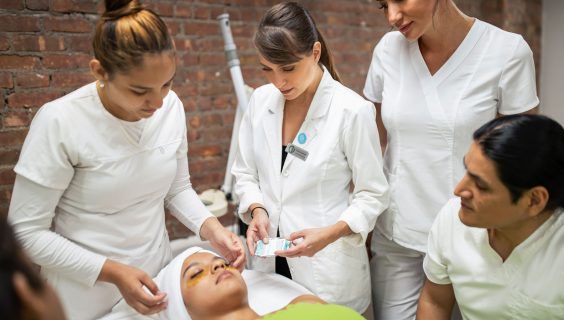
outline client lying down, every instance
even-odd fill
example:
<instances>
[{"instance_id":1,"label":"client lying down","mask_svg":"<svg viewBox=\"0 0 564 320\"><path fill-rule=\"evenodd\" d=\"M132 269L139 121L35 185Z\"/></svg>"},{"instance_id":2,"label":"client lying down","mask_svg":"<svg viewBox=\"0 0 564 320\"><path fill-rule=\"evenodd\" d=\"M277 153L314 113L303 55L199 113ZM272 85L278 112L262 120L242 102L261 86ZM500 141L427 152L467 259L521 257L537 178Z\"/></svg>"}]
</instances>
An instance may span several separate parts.
<instances>
[{"instance_id":1,"label":"client lying down","mask_svg":"<svg viewBox=\"0 0 564 320\"><path fill-rule=\"evenodd\" d=\"M294 298L287 305L281 304L274 310L262 305L271 304L271 300L287 299L280 287L298 285L285 278L281 282L275 277L255 271L245 270L246 276L242 276L238 270L228 265L226 261L214 253L197 247L192 247L181 253L164 268L155 279L160 290L168 294L168 307L164 310L148 319L179 320L264 319L362 319L364 318L348 307L327 304L317 297L310 294L301 294ZM252 287L256 285L264 287L264 281L270 282L268 291L256 292L249 294L247 284ZM131 314L125 315L123 310L118 310L108 316L103 320L131 318ZM305 292L305 290L292 288L291 292ZM260 279L263 283L259 284L255 279ZM265 314L265 309L270 312Z\"/></svg>"}]
</instances>

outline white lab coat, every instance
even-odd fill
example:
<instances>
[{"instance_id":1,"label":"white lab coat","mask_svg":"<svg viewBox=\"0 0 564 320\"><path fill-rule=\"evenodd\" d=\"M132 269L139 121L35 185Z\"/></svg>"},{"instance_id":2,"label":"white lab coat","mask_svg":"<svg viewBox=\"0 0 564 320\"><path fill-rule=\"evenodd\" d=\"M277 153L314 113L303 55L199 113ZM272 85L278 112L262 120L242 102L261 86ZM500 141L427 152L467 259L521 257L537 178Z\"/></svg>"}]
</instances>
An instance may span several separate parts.
<instances>
[{"instance_id":1,"label":"white lab coat","mask_svg":"<svg viewBox=\"0 0 564 320\"><path fill-rule=\"evenodd\" d=\"M310 152L305 161L289 154L281 171L282 133L283 110L286 99L271 83L255 90L240 128L238 154L232 171L236 178L235 191L240 200L238 212L244 222L251 223L247 208L253 203L261 203L268 209L270 220L269 236L274 237L279 227L281 237L288 237L293 232L332 225L339 221L345 221L354 233L329 245L311 258L305 257L287 259L292 278L328 302L346 305L360 312L366 309L370 301L370 280L368 260L364 244L367 234L373 229L377 217L388 205L388 185L383 173L381 151L375 123L375 111L372 104L338 82L325 70L306 117L299 131L307 136L305 143L300 144L297 137L292 143ZM274 259L263 259L260 269L274 272ZM349 187L351 180L354 184L354 190L349 202Z\"/></svg>"}]
</instances>

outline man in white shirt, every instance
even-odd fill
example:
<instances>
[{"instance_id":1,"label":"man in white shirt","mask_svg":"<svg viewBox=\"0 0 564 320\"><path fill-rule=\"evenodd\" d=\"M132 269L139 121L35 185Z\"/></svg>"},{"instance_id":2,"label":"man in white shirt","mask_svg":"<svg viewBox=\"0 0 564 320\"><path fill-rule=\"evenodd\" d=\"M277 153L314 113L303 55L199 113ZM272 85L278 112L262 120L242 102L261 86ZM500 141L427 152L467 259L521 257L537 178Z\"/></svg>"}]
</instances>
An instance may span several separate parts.
<instances>
[{"instance_id":1,"label":"man in white shirt","mask_svg":"<svg viewBox=\"0 0 564 320\"><path fill-rule=\"evenodd\" d=\"M449 319L455 298L465 319L562 319L564 312L564 283L562 243L564 243L564 187L564 129L558 123L544 116L518 115L499 118L489 122L474 133L474 141L464 159L467 172L455 189L456 198L449 201L440 212L431 229L428 242L428 251L423 264L427 279L419 300L417 315L418 319Z\"/></svg>"}]
</instances>

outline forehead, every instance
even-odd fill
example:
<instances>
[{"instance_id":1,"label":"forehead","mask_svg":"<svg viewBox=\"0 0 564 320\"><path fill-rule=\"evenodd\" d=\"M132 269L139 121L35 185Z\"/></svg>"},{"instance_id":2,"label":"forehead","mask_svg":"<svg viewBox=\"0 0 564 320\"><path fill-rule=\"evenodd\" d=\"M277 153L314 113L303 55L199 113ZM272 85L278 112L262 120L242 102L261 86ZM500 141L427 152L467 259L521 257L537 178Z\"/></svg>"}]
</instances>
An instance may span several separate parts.
<instances>
[{"instance_id":1,"label":"forehead","mask_svg":"<svg viewBox=\"0 0 564 320\"><path fill-rule=\"evenodd\" d=\"M499 181L495 164L492 160L485 155L483 151L481 146L477 143L473 142L470 147L468 152L465 157L465 164L468 170L473 173L477 174L491 182Z\"/></svg>"},{"instance_id":2,"label":"forehead","mask_svg":"<svg viewBox=\"0 0 564 320\"><path fill-rule=\"evenodd\" d=\"M153 54L145 54L142 59L141 63L139 65L133 66L124 72L116 72L116 79L119 79L127 81L142 82L149 84L153 84L160 85L164 82L168 82L174 75L176 70L175 54L171 51L165 51L165 52Z\"/></svg>"},{"instance_id":3,"label":"forehead","mask_svg":"<svg viewBox=\"0 0 564 320\"><path fill-rule=\"evenodd\" d=\"M193 254L188 257L184 260L182 270L186 269L191 263L206 264L212 262L216 256L210 253L204 252L200 252Z\"/></svg>"}]
</instances>

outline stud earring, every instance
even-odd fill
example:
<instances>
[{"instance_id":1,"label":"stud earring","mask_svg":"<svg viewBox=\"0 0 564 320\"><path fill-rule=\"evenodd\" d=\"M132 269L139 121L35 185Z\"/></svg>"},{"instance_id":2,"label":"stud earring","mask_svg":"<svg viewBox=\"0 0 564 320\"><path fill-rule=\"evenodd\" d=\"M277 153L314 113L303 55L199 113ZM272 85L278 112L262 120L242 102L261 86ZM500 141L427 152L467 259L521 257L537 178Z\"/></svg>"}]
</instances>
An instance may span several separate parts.
<instances>
[{"instance_id":1,"label":"stud earring","mask_svg":"<svg viewBox=\"0 0 564 320\"><path fill-rule=\"evenodd\" d=\"M99 85L100 88L104 88L105 84L102 82L100 82Z\"/></svg>"}]
</instances>

